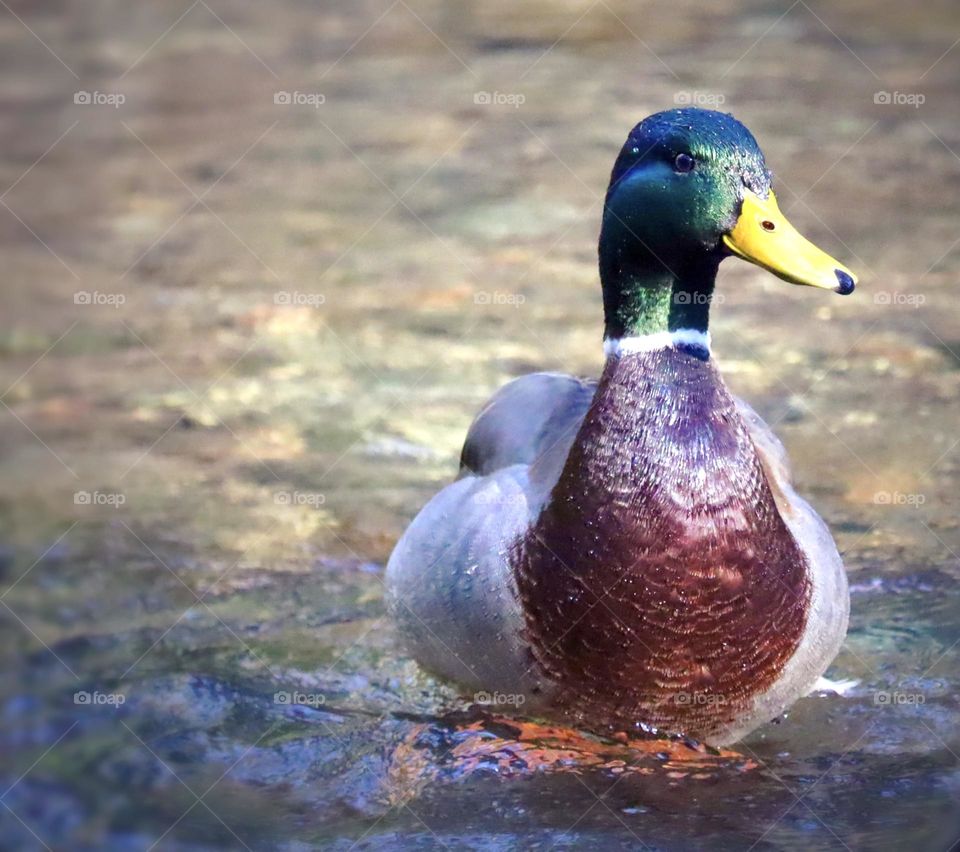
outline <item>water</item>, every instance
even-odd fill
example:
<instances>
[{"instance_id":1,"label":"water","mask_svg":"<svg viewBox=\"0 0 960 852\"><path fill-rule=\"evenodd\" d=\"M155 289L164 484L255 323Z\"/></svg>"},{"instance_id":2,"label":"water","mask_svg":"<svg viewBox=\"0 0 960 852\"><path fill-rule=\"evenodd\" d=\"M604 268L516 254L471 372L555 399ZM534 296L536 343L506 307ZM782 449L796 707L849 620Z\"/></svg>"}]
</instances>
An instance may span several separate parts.
<instances>
[{"instance_id":1,"label":"water","mask_svg":"<svg viewBox=\"0 0 960 852\"><path fill-rule=\"evenodd\" d=\"M40 8L19 2L0 12L4 68L0 234L4 251L0 460L2 796L0 846L13 849L516 848L946 849L960 833L958 466L955 401L960 383L960 313L952 289L958 271L958 69L960 17L946 1L917 12L897 4L678 3L394 4L84 4L66 1ZM756 133L774 170L782 206L802 231L862 275L858 295L845 299L785 285L745 264L725 263L713 323L716 356L732 388L752 402L787 443L799 485L835 530L854 588L850 635L830 674L861 681L850 697L811 697L737 747L741 757L706 756L699 771L643 754L629 773L605 759L575 772L529 769L544 752L507 748L508 772L450 756L511 740L503 726L471 732L453 690L426 677L396 648L382 605L382 566L405 523L452 474L467 423L489 393L512 376L538 368L597 373L601 314L594 255L602 191L623 136L636 119L684 99L710 107L720 100Z\"/></svg>"}]
</instances>

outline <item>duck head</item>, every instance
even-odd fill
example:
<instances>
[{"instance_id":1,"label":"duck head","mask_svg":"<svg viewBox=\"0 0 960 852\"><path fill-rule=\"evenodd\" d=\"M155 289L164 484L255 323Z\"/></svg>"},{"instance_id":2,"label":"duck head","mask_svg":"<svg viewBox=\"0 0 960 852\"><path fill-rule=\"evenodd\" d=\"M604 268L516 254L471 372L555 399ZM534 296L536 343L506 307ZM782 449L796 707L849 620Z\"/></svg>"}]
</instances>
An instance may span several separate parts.
<instances>
[{"instance_id":1,"label":"duck head","mask_svg":"<svg viewBox=\"0 0 960 852\"><path fill-rule=\"evenodd\" d=\"M599 249L606 321L605 338L689 330L706 332L717 267L725 257L737 256L763 267L787 282L832 290L845 295L853 291L857 279L851 271L804 238L780 212L762 152L752 134L731 115L689 107L666 111L648 117L632 129L615 163L605 201Z\"/></svg>"}]
</instances>

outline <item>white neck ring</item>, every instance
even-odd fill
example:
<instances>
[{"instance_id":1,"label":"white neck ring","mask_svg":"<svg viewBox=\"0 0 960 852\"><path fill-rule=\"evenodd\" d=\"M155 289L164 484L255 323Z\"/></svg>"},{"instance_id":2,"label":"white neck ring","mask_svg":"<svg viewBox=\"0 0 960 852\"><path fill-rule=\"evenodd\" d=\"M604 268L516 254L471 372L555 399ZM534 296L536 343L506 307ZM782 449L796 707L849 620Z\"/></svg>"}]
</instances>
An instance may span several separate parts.
<instances>
[{"instance_id":1,"label":"white neck ring","mask_svg":"<svg viewBox=\"0 0 960 852\"><path fill-rule=\"evenodd\" d=\"M704 350L709 354L711 350L711 340L709 332L692 329L679 329L672 331L666 331L643 335L618 338L609 338L605 340L603 345L604 353L607 357L619 357L630 354L649 352L669 348L692 347Z\"/></svg>"}]
</instances>

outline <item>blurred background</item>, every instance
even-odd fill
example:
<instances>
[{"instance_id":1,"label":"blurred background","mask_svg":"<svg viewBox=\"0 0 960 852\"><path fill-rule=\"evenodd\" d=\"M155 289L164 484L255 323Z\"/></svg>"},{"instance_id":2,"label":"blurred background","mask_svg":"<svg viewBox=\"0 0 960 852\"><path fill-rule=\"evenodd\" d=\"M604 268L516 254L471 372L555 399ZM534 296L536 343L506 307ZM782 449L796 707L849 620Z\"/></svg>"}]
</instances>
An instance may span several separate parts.
<instances>
[{"instance_id":1,"label":"blurred background","mask_svg":"<svg viewBox=\"0 0 960 852\"><path fill-rule=\"evenodd\" d=\"M0 847L7 849L598 848L947 849L960 833L960 663L960 533L958 529L960 316L955 290L960 260L960 11L948 0L915 6L895 2L612 0L297 2L0 2L2 290L0 294L0 715ZM456 705L456 693L424 676L395 644L382 606L382 566L397 536L427 498L454 475L465 428L488 394L513 376L538 369L598 373L602 322L595 253L602 201L612 162L629 129L647 114L682 104L731 111L754 132L767 156L781 205L800 230L862 277L852 298L790 287L746 263L724 263L712 325L716 357L731 387L756 407L788 445L799 489L832 525L853 584L852 630L830 676L859 679L851 696L810 698L743 744L759 768L698 784L667 777L539 776L509 782L493 773L441 773L439 712ZM401 750L414 757L414 782L395 767Z\"/></svg>"}]
</instances>

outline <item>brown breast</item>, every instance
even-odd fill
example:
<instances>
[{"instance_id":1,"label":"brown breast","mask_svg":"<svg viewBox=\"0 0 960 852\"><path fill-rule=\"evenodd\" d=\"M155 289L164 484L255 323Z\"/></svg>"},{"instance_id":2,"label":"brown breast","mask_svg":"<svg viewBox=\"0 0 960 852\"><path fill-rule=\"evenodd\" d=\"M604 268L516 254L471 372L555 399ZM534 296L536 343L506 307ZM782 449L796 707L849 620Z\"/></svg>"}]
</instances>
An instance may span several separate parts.
<instances>
[{"instance_id":1,"label":"brown breast","mask_svg":"<svg viewBox=\"0 0 960 852\"><path fill-rule=\"evenodd\" d=\"M631 730L639 723L707 738L743 713L753 697L771 685L795 650L803 632L810 592L805 561L779 514L746 427L713 364L677 350L669 349L610 360L549 504L513 556L532 652L549 676L561 685L559 703L585 724Z\"/></svg>"}]
</instances>

